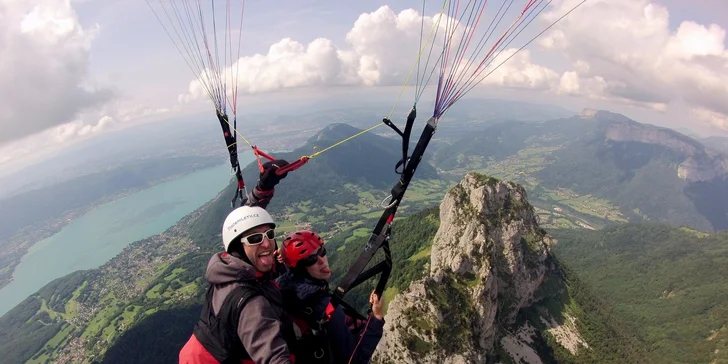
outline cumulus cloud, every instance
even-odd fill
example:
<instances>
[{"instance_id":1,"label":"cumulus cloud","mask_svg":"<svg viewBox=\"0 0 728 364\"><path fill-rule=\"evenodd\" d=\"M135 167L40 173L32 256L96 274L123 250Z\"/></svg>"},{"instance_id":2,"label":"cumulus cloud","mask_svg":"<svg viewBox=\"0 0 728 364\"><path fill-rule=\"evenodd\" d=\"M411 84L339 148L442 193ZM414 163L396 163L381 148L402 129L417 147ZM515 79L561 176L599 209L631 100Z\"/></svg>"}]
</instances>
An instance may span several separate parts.
<instances>
[{"instance_id":1,"label":"cumulus cloud","mask_svg":"<svg viewBox=\"0 0 728 364\"><path fill-rule=\"evenodd\" d=\"M96 28L85 29L79 22L69 0L41 0L35 1L11 0L0 3L0 48L2 52L0 59L0 127L0 144L39 132L60 124L67 123L75 119L79 111L96 106L110 99L112 93L106 89L96 89L86 80L91 42L96 32Z\"/></svg>"},{"instance_id":2,"label":"cumulus cloud","mask_svg":"<svg viewBox=\"0 0 728 364\"><path fill-rule=\"evenodd\" d=\"M531 53L527 50L522 50L516 54L516 48L510 48L505 50L494 58L490 66L486 68L484 73L481 77L488 75L482 80L482 84L491 85L513 87L522 87L539 90L550 90L558 86L560 82L560 75L547 67L535 64L531 62Z\"/></svg>"},{"instance_id":3,"label":"cumulus cloud","mask_svg":"<svg viewBox=\"0 0 728 364\"><path fill-rule=\"evenodd\" d=\"M231 70L237 70L239 92L252 93L269 92L288 88L338 85L379 86L399 86L404 82L411 70L419 52L421 28L425 29L425 41L430 29L435 25L439 26L429 44L435 44L428 67L419 71L426 76L436 65L446 31L449 22L458 22L444 15L424 16L414 9L409 9L396 13L386 5L374 11L360 15L346 36L347 47L338 48L330 39L318 38L306 46L288 37L270 47L267 54L257 54L240 58L233 66L227 69L225 75L229 78ZM502 52L495 53L496 59L481 73L481 77L489 74L484 83L492 85L545 89L558 85L560 76L548 68L531 63L530 54L523 51L503 64L500 69L489 72L517 50L507 49ZM188 102L206 97L206 91L197 79L189 84L188 93L179 96L180 102ZM447 60L450 67L458 61L463 65L469 61L477 64L468 68L471 74L487 52L487 49L477 59ZM453 54L465 32L463 23L452 35ZM429 50L429 46L423 55L421 65L425 66ZM414 84L414 74L409 84ZM486 30L484 25L480 35Z\"/></svg>"},{"instance_id":4,"label":"cumulus cloud","mask_svg":"<svg viewBox=\"0 0 728 364\"><path fill-rule=\"evenodd\" d=\"M725 119L728 111L728 55L725 46L726 30L715 24L705 25L690 21L684 21L674 30L670 30L668 9L651 0L590 0L554 27L554 31L546 34L540 41L541 46L564 55L573 63L573 70L562 74L558 91L564 94L584 96L642 106L664 112L672 101L683 101L693 106L696 116L717 126L726 127ZM553 10L545 14L545 18L552 21L576 4L578 0L559 0Z\"/></svg>"},{"instance_id":5,"label":"cumulus cloud","mask_svg":"<svg viewBox=\"0 0 728 364\"><path fill-rule=\"evenodd\" d=\"M166 108L151 108L139 103L117 99L93 110L81 113L78 118L63 124L47 128L30 135L16 139L0 145L0 169L4 173L9 173L56 153L59 149L110 130L121 128L146 120L177 111L176 107Z\"/></svg>"},{"instance_id":6,"label":"cumulus cloud","mask_svg":"<svg viewBox=\"0 0 728 364\"><path fill-rule=\"evenodd\" d=\"M724 114L719 113L703 108L695 108L693 111L698 118L703 121L716 127L721 129L728 130L728 116Z\"/></svg>"},{"instance_id":7,"label":"cumulus cloud","mask_svg":"<svg viewBox=\"0 0 728 364\"><path fill-rule=\"evenodd\" d=\"M47 142L65 143L85 138L116 127L124 127L124 124L129 125L133 122L138 122L143 119L164 114L175 111L175 108L150 108L143 104L121 99L117 99L104 105L104 106L88 112L83 113L79 118L67 123L49 129L47 135L48 137Z\"/></svg>"},{"instance_id":8,"label":"cumulus cloud","mask_svg":"<svg viewBox=\"0 0 728 364\"><path fill-rule=\"evenodd\" d=\"M53 137L56 142L65 142L71 139L78 137L90 136L106 129L114 123L114 119L109 116L104 116L94 125L84 123L80 121L75 121L61 125L54 130Z\"/></svg>"},{"instance_id":9,"label":"cumulus cloud","mask_svg":"<svg viewBox=\"0 0 728 364\"><path fill-rule=\"evenodd\" d=\"M330 40L321 38L315 40L306 46L289 38L286 38L269 47L269 52L265 55L257 54L252 56L240 58L236 63L224 70L224 79L229 80L234 79L233 75L237 74L239 92L248 93L261 93L286 88L340 84L356 84L357 80L346 76L344 68L346 57L342 56ZM188 94L180 95L180 102L187 102L207 96L207 92L200 80L195 80L190 83ZM216 77L207 69L200 77L207 84Z\"/></svg>"}]
</instances>

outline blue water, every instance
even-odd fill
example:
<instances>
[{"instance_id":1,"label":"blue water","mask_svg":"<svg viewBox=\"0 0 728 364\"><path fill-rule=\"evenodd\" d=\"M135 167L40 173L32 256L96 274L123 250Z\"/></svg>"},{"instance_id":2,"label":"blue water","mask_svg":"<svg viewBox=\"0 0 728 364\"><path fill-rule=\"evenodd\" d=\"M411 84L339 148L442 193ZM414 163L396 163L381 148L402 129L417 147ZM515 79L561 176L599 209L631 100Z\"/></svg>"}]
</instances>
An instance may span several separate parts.
<instances>
[{"instance_id":1,"label":"blue water","mask_svg":"<svg viewBox=\"0 0 728 364\"><path fill-rule=\"evenodd\" d=\"M161 233L185 216L211 199L228 185L231 179L229 163L197 171L174 180L166 182L98 207L71 222L56 234L33 245L16 268L13 281L0 290L0 316L53 280L78 270L94 268L104 264L123 250L129 243ZM252 153L240 154L240 163L243 167L255 159ZM231 199L234 191L230 190L228 194Z\"/></svg>"}]
</instances>

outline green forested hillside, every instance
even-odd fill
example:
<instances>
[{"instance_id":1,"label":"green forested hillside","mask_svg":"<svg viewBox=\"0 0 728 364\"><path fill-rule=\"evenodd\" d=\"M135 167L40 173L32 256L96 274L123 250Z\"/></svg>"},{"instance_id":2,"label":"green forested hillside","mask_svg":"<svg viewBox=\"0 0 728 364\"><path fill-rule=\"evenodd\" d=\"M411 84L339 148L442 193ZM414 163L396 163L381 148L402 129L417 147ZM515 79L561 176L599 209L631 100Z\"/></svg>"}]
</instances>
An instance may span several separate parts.
<instances>
[{"instance_id":1,"label":"green forested hillside","mask_svg":"<svg viewBox=\"0 0 728 364\"><path fill-rule=\"evenodd\" d=\"M328 150L310 160L301 168L289 174L281 188L277 189L277 196L287 202L293 203L311 200L314 206L328 205L332 201L344 205L348 203L359 203L357 190L343 187L353 185L363 189L389 190L400 177L395 172L395 165L402 158L401 139L387 138L371 133L365 133ZM362 131L347 124L338 123L328 126L310 138L306 144L288 153L278 153L273 156L292 162L305 155L310 155L317 151L335 144ZM417 171L417 179L438 179L437 173L433 167L426 162L421 164ZM244 168L246 175L257 175L257 164L251 164ZM271 211L278 212L283 208L279 206L271 206Z\"/></svg>"},{"instance_id":2,"label":"green forested hillside","mask_svg":"<svg viewBox=\"0 0 728 364\"><path fill-rule=\"evenodd\" d=\"M8 363L21 363L37 353L46 351L42 348L60 332L69 330L69 324L58 317L67 314L66 304L74 294L78 296L77 290L90 275L86 272L76 272L65 277L54 280L37 292L37 294L27 299L0 318L0 352L4 353L2 358Z\"/></svg>"},{"instance_id":3,"label":"green forested hillside","mask_svg":"<svg viewBox=\"0 0 728 364\"><path fill-rule=\"evenodd\" d=\"M632 322L646 342L652 357L661 363L709 363L728 359L728 280L728 233L707 234L684 228L677 228L654 224L626 224L608 228L602 231L562 230L551 232L560 241L554 251L557 258L571 269L594 293L610 302L616 315Z\"/></svg>"},{"instance_id":4,"label":"green forested hillside","mask_svg":"<svg viewBox=\"0 0 728 364\"><path fill-rule=\"evenodd\" d=\"M516 324L508 330L515 330L518 326L527 322L537 330L530 346L536 351L544 363L582 363L586 364L605 363L660 363L651 353L636 327L631 321L614 313L611 301L593 290L570 269L553 257L549 262L549 269L546 277L536 293L536 303L530 307L519 311ZM547 313L558 325L573 326L579 335L589 346L588 350L581 349L574 355L558 343L543 318ZM508 362L511 357L498 350L495 357Z\"/></svg>"},{"instance_id":5,"label":"green forested hillside","mask_svg":"<svg viewBox=\"0 0 728 364\"><path fill-rule=\"evenodd\" d=\"M430 246L433 238L439 226L439 207L433 207L395 221L392 226L392 236L390 242L393 266L385 297L389 300L399 291L405 288L412 280L422 277L426 265L429 261ZM332 267L332 287L344 276L363 250L373 226L341 233L328 241L330 255L329 260ZM374 289L379 276L363 283L345 296L346 300L361 309L369 305L368 301L369 293ZM380 250L371 261L368 267L373 266L384 258L384 253Z\"/></svg>"}]
</instances>

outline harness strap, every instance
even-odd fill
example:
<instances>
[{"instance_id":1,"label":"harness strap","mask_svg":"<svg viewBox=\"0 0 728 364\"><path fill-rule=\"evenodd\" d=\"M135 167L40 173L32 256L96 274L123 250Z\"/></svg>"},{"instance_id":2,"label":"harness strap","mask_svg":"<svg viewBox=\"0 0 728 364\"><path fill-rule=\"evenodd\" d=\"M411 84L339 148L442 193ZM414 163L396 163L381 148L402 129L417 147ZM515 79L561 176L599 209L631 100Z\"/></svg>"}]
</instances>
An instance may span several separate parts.
<instances>
[{"instance_id":1,"label":"harness strap","mask_svg":"<svg viewBox=\"0 0 728 364\"><path fill-rule=\"evenodd\" d=\"M363 281L360 277L369 278L377 273L381 272L380 279L375 289L375 293L381 297L387 282L392 267L391 255L389 249L389 240L391 232L391 226L398 207L431 139L435 132L439 119L433 116L427 122L410 158L406 156L409 142L409 136L416 114L414 106L407 117L407 124L404 132L402 132L385 119L385 124L389 125L399 134L403 137L403 158L398 165L404 165L399 181L391 189L391 203L386 207L372 232L365 246L363 251L340 282L338 286L332 293L332 301L335 306L344 302L343 297L349 290ZM385 263L362 273L379 248L383 248L385 255Z\"/></svg>"},{"instance_id":2,"label":"harness strap","mask_svg":"<svg viewBox=\"0 0 728 364\"><path fill-rule=\"evenodd\" d=\"M231 167L235 174L238 183L237 188L231 203L231 207L235 207L235 203L239 198L241 202L240 206L245 205L247 197L247 192L244 192L245 188L245 183L240 169L237 151L237 143L236 136L231 132L227 114L222 114L219 110L216 113L222 129L227 149L228 149Z\"/></svg>"},{"instance_id":3,"label":"harness strap","mask_svg":"<svg viewBox=\"0 0 728 364\"><path fill-rule=\"evenodd\" d=\"M317 316L312 308L307 306L303 307L299 306L295 308L289 307L285 308L284 312L290 317L294 324L298 341L296 345L300 359L307 363L311 363L334 364L329 338L328 325L335 312L336 307L329 303L324 310L323 315Z\"/></svg>"}]
</instances>

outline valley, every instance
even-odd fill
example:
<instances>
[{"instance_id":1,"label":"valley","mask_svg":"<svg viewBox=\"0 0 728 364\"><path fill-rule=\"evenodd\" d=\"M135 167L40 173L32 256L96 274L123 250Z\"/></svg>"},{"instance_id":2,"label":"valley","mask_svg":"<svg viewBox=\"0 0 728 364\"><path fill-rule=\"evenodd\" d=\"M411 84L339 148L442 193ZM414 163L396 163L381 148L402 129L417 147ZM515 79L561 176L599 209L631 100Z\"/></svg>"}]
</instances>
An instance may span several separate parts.
<instances>
[{"instance_id":1,"label":"valley","mask_svg":"<svg viewBox=\"0 0 728 364\"><path fill-rule=\"evenodd\" d=\"M480 156L466 156L462 154L458 155L461 164L468 166L449 170L440 170L445 175L455 177L461 175L467 171L477 171L501 179L514 181L524 186L529 194L529 200L536 208L541 218L540 223L545 228L577 228L598 229L611 222L627 222L628 218L621 212L619 207L615 205L607 199L597 197L590 194L580 194L568 188L555 188L545 187L539 178L537 172L547 168L549 163L547 159L551 152L559 150L558 146L543 147L535 146L522 149L516 153L499 160L492 158L485 160Z\"/></svg>"},{"instance_id":2,"label":"valley","mask_svg":"<svg viewBox=\"0 0 728 364\"><path fill-rule=\"evenodd\" d=\"M705 237L719 243L724 237L711 232L719 210L687 208L696 195L683 195L683 188L700 186L677 177L680 155L655 145L602 141L599 126L606 121L576 117L547 121L492 123L475 127L490 144L479 150L452 133L442 133L411 184L396 217L392 247L395 267L384 297L389 301L406 290L410 283L423 277L431 262L432 240L439 227L439 208L448 191L468 173L477 172L523 186L539 226L565 243L555 245L555 257L564 267L562 279L567 287L542 286L544 290L566 290L567 295L551 292L537 311L524 310L511 330L517 331L525 321L546 308L564 325L560 312L578 320L579 333L597 356L578 357L559 344L556 331L536 325L543 336L537 355L577 362L608 362L609 354L641 357L654 348L675 347L670 356L700 355L707 360L724 359L707 353L725 347L724 321L709 324L690 315L710 308L718 318L728 300L716 294L721 288L696 282L696 291L677 284L679 276L669 276L661 285L662 304L648 303L656 298L644 296L637 303L617 291L645 290L645 284L664 272L662 265L626 255L610 262L616 266L595 263L601 258L578 249L581 241L593 243L622 226L630 226L632 233L649 241L649 222L657 223L678 241L690 241L704 258L702 266L694 264L698 257L687 259L683 274L699 276L723 259L718 245L692 242ZM98 268L74 273L49 284L0 319L0 349L19 361L30 359L32 363L59 362L114 363L134 360L134 355L158 362L173 362L177 351L188 338L199 311L199 303L206 285L202 278L209 255L219 249L219 227L229 207L229 188L159 235L133 243L112 260ZM279 236L303 227L318 230L331 246L330 260L335 277L341 277L360 250L381 213L381 204L398 178L393 167L401 155L397 140L370 134L312 160L281 182L269 209L280 223ZM359 130L336 122L320 130L292 151L275 155L291 161L321 145L327 145ZM366 282L347 296L357 307L366 308L366 295L374 282ZM687 301L665 301L681 292L694 292L710 299L690 299L690 311L680 311ZM677 252L657 250L650 258L655 262L669 262ZM677 345L676 340L704 340L696 353ZM245 166L246 181L256 173L256 164ZM502 360L506 351L505 340L494 349ZM675 195L679 197L656 204L649 199ZM610 353L608 347L625 347L620 353ZM651 254L647 246L637 254ZM617 278L628 281L628 286L619 284ZM567 174L574 177L570 182L561 177ZM663 329L656 321L665 323L671 328ZM667 358L650 354L651 360ZM639 275L625 275L636 269Z\"/></svg>"}]
</instances>

